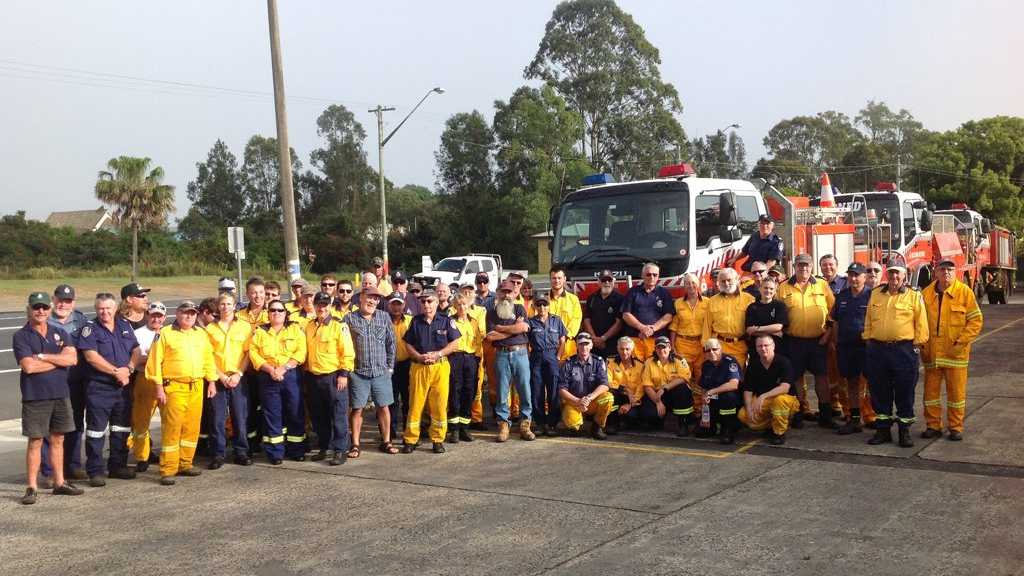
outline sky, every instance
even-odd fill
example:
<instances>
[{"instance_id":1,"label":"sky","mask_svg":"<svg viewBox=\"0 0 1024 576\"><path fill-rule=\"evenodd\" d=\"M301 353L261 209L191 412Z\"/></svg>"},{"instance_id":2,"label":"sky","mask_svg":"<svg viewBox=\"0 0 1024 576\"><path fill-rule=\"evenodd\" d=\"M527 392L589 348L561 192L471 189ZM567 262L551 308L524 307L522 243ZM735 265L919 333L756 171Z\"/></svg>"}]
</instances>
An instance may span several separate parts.
<instances>
[{"instance_id":1,"label":"sky","mask_svg":"<svg viewBox=\"0 0 1024 576\"><path fill-rule=\"evenodd\" d=\"M165 182L176 187L177 216L187 213L186 186L216 140L223 139L240 161L246 140L254 134L275 136L275 126L266 2L254 0L150 2L53 0L8 3L0 29L0 91L5 110L0 120L0 215L25 210L30 218L43 219L52 211L97 208L92 186L109 159L120 155L147 156L165 170ZM684 108L679 120L691 139L738 122L751 164L764 154L761 139L781 119L833 109L854 116L868 100L884 101L895 110L905 107L930 130L949 130L968 120L998 115L1024 116L1024 76L1018 62L1024 43L1017 27L1024 16L1024 3L1013 1L690 1L620 0L619 5L644 29L648 40L661 51L661 76L677 88ZM290 142L306 167L312 150L320 146L314 120L331 102L346 105L367 130L367 159L377 167L376 119L368 110L379 104L397 108L385 115L385 132L393 128L428 90L440 85L446 93L430 97L385 147L384 172L396 184L436 185L434 156L447 117L475 109L492 118L494 100L506 100L524 81L523 70L535 54L556 2L402 1L279 0L279 12Z\"/></svg>"}]
</instances>

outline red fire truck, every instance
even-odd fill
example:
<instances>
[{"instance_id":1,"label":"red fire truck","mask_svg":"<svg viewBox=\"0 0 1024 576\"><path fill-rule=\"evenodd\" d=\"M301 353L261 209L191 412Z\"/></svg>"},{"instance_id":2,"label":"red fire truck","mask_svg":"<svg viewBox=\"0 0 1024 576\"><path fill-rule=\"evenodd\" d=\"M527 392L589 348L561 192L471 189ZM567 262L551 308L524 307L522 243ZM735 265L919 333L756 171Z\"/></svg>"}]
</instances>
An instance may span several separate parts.
<instances>
[{"instance_id":1,"label":"red fire truck","mask_svg":"<svg viewBox=\"0 0 1024 576\"><path fill-rule=\"evenodd\" d=\"M954 219L955 232L959 239L963 251L966 255L966 262L959 274L962 279L973 287L978 298L987 293L991 302L1009 297L1013 294L1015 272L1017 268L1015 254L1017 239L1013 232L997 225L963 203L953 203L950 209L936 211L937 215L951 215Z\"/></svg>"}]
</instances>

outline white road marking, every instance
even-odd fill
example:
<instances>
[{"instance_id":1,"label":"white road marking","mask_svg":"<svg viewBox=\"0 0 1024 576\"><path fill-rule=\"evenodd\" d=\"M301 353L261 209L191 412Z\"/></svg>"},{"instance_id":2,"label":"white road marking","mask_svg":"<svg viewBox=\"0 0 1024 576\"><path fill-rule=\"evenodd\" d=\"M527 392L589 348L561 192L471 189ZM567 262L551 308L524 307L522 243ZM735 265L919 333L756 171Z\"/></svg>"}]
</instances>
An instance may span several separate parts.
<instances>
[{"instance_id":1,"label":"white road marking","mask_svg":"<svg viewBox=\"0 0 1024 576\"><path fill-rule=\"evenodd\" d=\"M11 373L16 372L20 372L21 368L17 368L13 369L10 369L0 370L0 374Z\"/></svg>"}]
</instances>

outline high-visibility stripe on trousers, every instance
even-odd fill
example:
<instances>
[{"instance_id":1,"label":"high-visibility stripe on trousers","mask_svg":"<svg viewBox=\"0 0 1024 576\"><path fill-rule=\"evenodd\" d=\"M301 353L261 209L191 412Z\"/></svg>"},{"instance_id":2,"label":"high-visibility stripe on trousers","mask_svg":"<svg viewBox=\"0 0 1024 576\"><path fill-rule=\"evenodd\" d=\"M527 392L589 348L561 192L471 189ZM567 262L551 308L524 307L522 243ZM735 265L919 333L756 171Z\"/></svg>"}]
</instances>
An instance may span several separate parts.
<instances>
[{"instance_id":1,"label":"high-visibility stripe on trousers","mask_svg":"<svg viewBox=\"0 0 1024 576\"><path fill-rule=\"evenodd\" d=\"M915 421L914 412L914 393L918 377L919 356L911 342L903 342L895 344L883 344L869 341L866 352L866 368L871 396L872 406L876 414L875 426L879 429L890 428L895 419L902 425L910 425ZM896 409L894 418L893 411L894 403Z\"/></svg>"},{"instance_id":2,"label":"high-visibility stripe on trousers","mask_svg":"<svg viewBox=\"0 0 1024 576\"><path fill-rule=\"evenodd\" d=\"M795 396L788 394L779 394L762 403L760 412L752 415L747 413L745 406L740 408L738 416L741 422L753 430L763 430L769 426L776 435L784 435L788 429L790 417L800 411L800 402Z\"/></svg>"},{"instance_id":3,"label":"high-visibility stripe on trousers","mask_svg":"<svg viewBox=\"0 0 1024 576\"><path fill-rule=\"evenodd\" d=\"M586 412L582 412L572 403L561 403L561 419L564 426L570 430L578 430L582 427L584 415L591 415L598 426L603 428L606 425L609 414L611 413L615 403L613 395L609 392L604 392L592 401L587 407Z\"/></svg>"},{"instance_id":4,"label":"high-visibility stripe on trousers","mask_svg":"<svg viewBox=\"0 0 1024 576\"><path fill-rule=\"evenodd\" d=\"M477 379L479 360L478 356L462 352L455 352L450 357L450 368L448 402L448 425L454 425L460 424L467 425L471 422L471 406L477 386Z\"/></svg>"},{"instance_id":5,"label":"high-visibility stripe on trousers","mask_svg":"<svg viewBox=\"0 0 1024 576\"><path fill-rule=\"evenodd\" d=\"M946 407L948 427L951 431L962 432L966 404L967 368L952 367L925 368L924 399L924 412L928 429L942 430L941 421L942 406L941 391L943 379L946 385Z\"/></svg>"},{"instance_id":6,"label":"high-visibility stripe on trousers","mask_svg":"<svg viewBox=\"0 0 1024 576\"><path fill-rule=\"evenodd\" d=\"M91 380L86 383L86 470L89 476L101 475L105 472L103 458L104 437L109 423L110 432L107 471L126 467L128 455L128 439L131 432L132 395L130 386L122 386L105 382Z\"/></svg>"},{"instance_id":7,"label":"high-visibility stripe on trousers","mask_svg":"<svg viewBox=\"0 0 1024 576\"><path fill-rule=\"evenodd\" d=\"M156 396L156 383L145 378L142 372L137 372L134 383L133 382L131 420L132 453L138 462L144 462L148 460L151 448L150 429L150 423L154 412L158 407Z\"/></svg>"},{"instance_id":8,"label":"high-visibility stripe on trousers","mask_svg":"<svg viewBox=\"0 0 1024 576\"><path fill-rule=\"evenodd\" d=\"M192 468L199 433L205 387L203 379L198 379L191 382L171 382L163 386L167 401L161 412L161 445L160 472L161 476L174 476L178 471Z\"/></svg>"},{"instance_id":9,"label":"high-visibility stripe on trousers","mask_svg":"<svg viewBox=\"0 0 1024 576\"><path fill-rule=\"evenodd\" d=\"M682 337L676 337L674 349L677 355L683 358L691 370L690 387L692 393L694 414L700 414L704 403L704 396L699 387L704 359L703 346L700 340L692 340Z\"/></svg>"},{"instance_id":10,"label":"high-visibility stripe on trousers","mask_svg":"<svg viewBox=\"0 0 1024 576\"><path fill-rule=\"evenodd\" d=\"M305 454L305 418L298 369L286 370L283 381L274 381L266 372L259 372L259 390L264 434L262 438L263 448L269 458L299 457Z\"/></svg>"},{"instance_id":11,"label":"high-visibility stripe on trousers","mask_svg":"<svg viewBox=\"0 0 1024 576\"><path fill-rule=\"evenodd\" d=\"M431 365L417 363L413 363L410 369L410 407L403 437L405 444L418 444L420 437L421 420L425 407L429 414L430 420L429 437L432 442L439 443L444 441L447 430L447 411L450 365L445 358L439 362Z\"/></svg>"}]
</instances>

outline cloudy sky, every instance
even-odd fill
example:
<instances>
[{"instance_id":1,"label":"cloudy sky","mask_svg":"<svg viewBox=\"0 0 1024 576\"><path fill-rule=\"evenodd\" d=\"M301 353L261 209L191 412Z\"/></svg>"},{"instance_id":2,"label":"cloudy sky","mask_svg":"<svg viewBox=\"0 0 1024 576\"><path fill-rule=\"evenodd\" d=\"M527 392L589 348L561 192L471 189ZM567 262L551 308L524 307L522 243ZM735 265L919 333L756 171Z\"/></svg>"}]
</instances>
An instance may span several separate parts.
<instances>
[{"instance_id":1,"label":"cloudy sky","mask_svg":"<svg viewBox=\"0 0 1024 576\"><path fill-rule=\"evenodd\" d=\"M8 3L0 27L0 91L5 110L0 121L0 215L22 210L41 220L52 210L96 208L92 185L108 159L120 155L149 156L166 170L166 182L176 186L179 216L187 210L186 185L216 139L222 138L238 157L251 134L275 134L266 4L258 0L149 2L56 0ZM869 99L884 100L894 109L907 108L930 129L945 130L971 119L995 115L1024 115L1024 79L1019 60L1024 48L1019 31L1024 3L1007 1L749 2L620 0L662 55L662 76L677 87L685 108L680 120L691 138L739 122L751 163L764 152L760 140L779 119L833 108L853 116ZM346 105L366 127L368 159L376 164L376 125L368 109L380 103L398 108L386 117L391 127L434 85L446 88L445 95L432 96L385 149L385 172L395 183L434 186L434 155L445 118L477 108L490 118L494 99L506 99L523 82L522 71L534 55L556 2L400 1L357 2L280 0L280 16L291 143L305 164L318 142L314 119L332 101Z\"/></svg>"}]
</instances>

